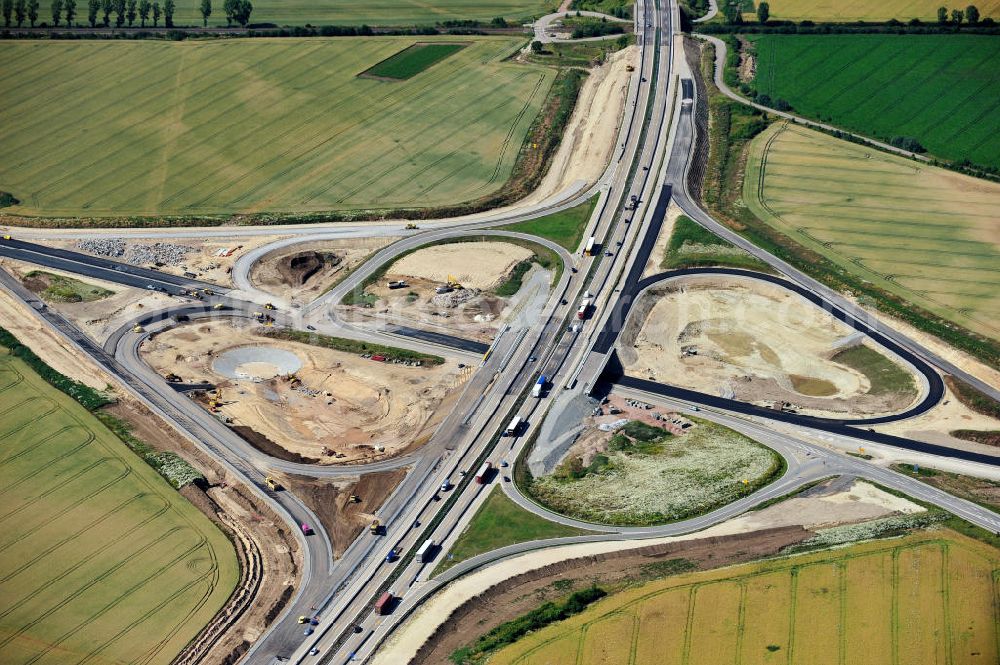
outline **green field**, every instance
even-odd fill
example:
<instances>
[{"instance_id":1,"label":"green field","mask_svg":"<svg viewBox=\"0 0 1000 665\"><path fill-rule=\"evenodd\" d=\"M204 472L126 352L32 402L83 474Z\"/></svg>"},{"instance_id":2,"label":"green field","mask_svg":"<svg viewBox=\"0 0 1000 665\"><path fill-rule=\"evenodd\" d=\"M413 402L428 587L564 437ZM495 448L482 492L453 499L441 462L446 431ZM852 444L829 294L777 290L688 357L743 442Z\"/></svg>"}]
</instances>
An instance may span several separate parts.
<instances>
[{"instance_id":1,"label":"green field","mask_svg":"<svg viewBox=\"0 0 1000 665\"><path fill-rule=\"evenodd\" d=\"M485 501L434 571L435 575L468 558L509 545L528 541L586 534L591 532L551 522L521 508L506 496L499 485L493 488Z\"/></svg>"},{"instance_id":2,"label":"green field","mask_svg":"<svg viewBox=\"0 0 1000 665\"><path fill-rule=\"evenodd\" d=\"M56 302L90 302L98 300L114 295L113 291L66 276L43 271L33 270L25 275L23 281L27 287L44 298Z\"/></svg>"},{"instance_id":3,"label":"green field","mask_svg":"<svg viewBox=\"0 0 1000 665\"><path fill-rule=\"evenodd\" d=\"M897 136L916 139L932 155L952 161L969 160L978 165L1000 168L1000 132L996 121L1000 110L1000 38L983 35L923 35L843 34L839 35L769 35L748 37L755 44L757 69L753 85L759 93L786 100L796 112L868 136L888 141Z\"/></svg>"},{"instance_id":4,"label":"green field","mask_svg":"<svg viewBox=\"0 0 1000 665\"><path fill-rule=\"evenodd\" d=\"M904 22L914 18L927 22L936 23L937 9L946 4L950 15L951 8L958 8L964 11L968 3L943 3L938 0L769 0L770 15L771 19L796 21L809 20L820 22L886 21L894 18ZM980 11L981 18L991 17L1000 18L1000 0L981 0L973 3ZM748 13L746 19L754 22L757 15Z\"/></svg>"},{"instance_id":5,"label":"green field","mask_svg":"<svg viewBox=\"0 0 1000 665\"><path fill-rule=\"evenodd\" d=\"M819 665L968 664L998 662L1000 557L996 549L949 531L934 531L887 541L875 541L840 549L670 577L618 593L597 602L578 615L532 633L490 658L491 665L691 665L734 663L742 665L799 664Z\"/></svg>"},{"instance_id":6,"label":"green field","mask_svg":"<svg viewBox=\"0 0 1000 665\"><path fill-rule=\"evenodd\" d=\"M991 338L1000 338L1000 185L927 166L803 128L777 123L752 140L742 195L750 211L761 220L846 270L929 311Z\"/></svg>"},{"instance_id":7,"label":"green field","mask_svg":"<svg viewBox=\"0 0 1000 665\"><path fill-rule=\"evenodd\" d=\"M4 663L133 662L168 664L226 601L240 574L232 545L217 528L71 398L47 384L22 361L4 353L0 355L0 506L0 648Z\"/></svg>"},{"instance_id":8,"label":"green field","mask_svg":"<svg viewBox=\"0 0 1000 665\"><path fill-rule=\"evenodd\" d=\"M23 203L4 212L57 216L197 215L271 211L287 212L436 206L467 201L500 189L508 178L524 138L546 96L555 73L549 68L500 62L522 42L513 38L469 38L470 45L409 80L389 82L356 76L408 46L434 38L379 37L326 39L262 39L203 42L0 42L4 103L0 109L0 190L12 192Z\"/></svg>"},{"instance_id":9,"label":"green field","mask_svg":"<svg viewBox=\"0 0 1000 665\"><path fill-rule=\"evenodd\" d=\"M366 76L379 77L397 80L403 80L411 78L451 55L459 51L467 45L459 43L418 43L408 47L373 66L361 75Z\"/></svg>"},{"instance_id":10,"label":"green field","mask_svg":"<svg viewBox=\"0 0 1000 665\"><path fill-rule=\"evenodd\" d=\"M450 20L476 20L488 22L496 16L515 21L549 13L559 4L553 0L547 2L540 0L433 0L429 2L394 2L383 0L379 2L366 2L362 0L254 0L251 20L253 24L270 23L281 25L375 25L379 26L428 25ZM199 8L202 0L177 0L175 19L177 25L203 25ZM227 25L221 0L214 0L212 14L208 22L210 26Z\"/></svg>"}]
</instances>

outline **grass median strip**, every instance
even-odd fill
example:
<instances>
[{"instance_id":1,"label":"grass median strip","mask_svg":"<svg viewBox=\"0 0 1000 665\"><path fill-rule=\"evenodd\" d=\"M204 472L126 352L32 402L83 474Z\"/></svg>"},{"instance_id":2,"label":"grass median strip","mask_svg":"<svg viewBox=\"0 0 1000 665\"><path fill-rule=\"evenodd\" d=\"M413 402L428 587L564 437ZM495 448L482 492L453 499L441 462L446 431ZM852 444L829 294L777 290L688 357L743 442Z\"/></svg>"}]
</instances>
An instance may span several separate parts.
<instances>
[{"instance_id":1,"label":"grass median strip","mask_svg":"<svg viewBox=\"0 0 1000 665\"><path fill-rule=\"evenodd\" d=\"M257 333L261 336L312 345L344 352L365 355L379 355L384 357L386 361L409 362L414 362L431 365L444 365L445 359L439 356L358 340L329 336L313 332L285 329L262 329Z\"/></svg>"}]
</instances>

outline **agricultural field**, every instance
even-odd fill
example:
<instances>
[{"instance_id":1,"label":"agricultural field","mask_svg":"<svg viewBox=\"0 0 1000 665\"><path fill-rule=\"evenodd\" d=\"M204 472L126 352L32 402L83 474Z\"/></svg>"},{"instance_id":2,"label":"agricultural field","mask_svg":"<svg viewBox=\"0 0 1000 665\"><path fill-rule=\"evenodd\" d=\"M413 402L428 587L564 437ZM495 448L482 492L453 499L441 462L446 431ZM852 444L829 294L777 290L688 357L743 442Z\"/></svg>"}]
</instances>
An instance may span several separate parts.
<instances>
[{"instance_id":1,"label":"agricultural field","mask_svg":"<svg viewBox=\"0 0 1000 665\"><path fill-rule=\"evenodd\" d=\"M532 633L490 658L493 665L553 665L731 663L746 665L788 663L864 663L874 665L897 663L997 663L1000 623L997 590L1000 556L996 549L948 530L915 533L900 539L864 543L840 549L664 578L602 599L578 615Z\"/></svg>"},{"instance_id":2,"label":"agricultural field","mask_svg":"<svg viewBox=\"0 0 1000 665\"><path fill-rule=\"evenodd\" d=\"M405 80L411 78L464 48L468 44L460 43L417 43L406 48L375 65L360 75L364 76L397 80Z\"/></svg>"},{"instance_id":3,"label":"agricultural field","mask_svg":"<svg viewBox=\"0 0 1000 665\"><path fill-rule=\"evenodd\" d=\"M755 47L756 74L752 84L759 93L787 101L797 113L885 141L903 137L915 140L936 157L958 162L967 159L980 166L1000 168L1000 134L996 120L1000 107L1000 74L994 64L1000 59L1000 40L987 35L923 35L844 34L838 35L771 35L747 37Z\"/></svg>"},{"instance_id":4,"label":"agricultural field","mask_svg":"<svg viewBox=\"0 0 1000 665\"><path fill-rule=\"evenodd\" d=\"M752 141L742 195L748 207L761 220L849 272L942 317L993 339L1000 339L1000 212L1000 185L927 166L799 127L778 123Z\"/></svg>"},{"instance_id":5,"label":"agricultural field","mask_svg":"<svg viewBox=\"0 0 1000 665\"><path fill-rule=\"evenodd\" d=\"M23 362L3 353L0 357L0 440L0 492L3 510L0 525L0 648L5 663L136 662L167 665L223 605L236 583L239 571L232 545L218 529L70 397L49 386Z\"/></svg>"},{"instance_id":6,"label":"agricultural field","mask_svg":"<svg viewBox=\"0 0 1000 665\"><path fill-rule=\"evenodd\" d=\"M549 68L500 62L522 42L508 37L468 38L468 46L405 81L385 81L357 75L415 43L434 43L434 38L375 37L371 38L228 40L224 42L6 42L0 46L6 99L0 113L0 190L10 192L23 203L3 210L14 214L104 216L225 214L243 212L310 212L338 209L428 207L464 202L499 190L507 181L523 140L546 97L555 72Z\"/></svg>"},{"instance_id":7,"label":"agricultural field","mask_svg":"<svg viewBox=\"0 0 1000 665\"><path fill-rule=\"evenodd\" d=\"M934 0L769 0L770 19L795 21L810 20L817 22L845 22L866 21L871 22L886 21L894 18L904 22L914 18L927 22L936 22L938 7L946 4L950 11L953 5ZM981 18L991 17L1000 19L1000 0L981 0L975 4L980 11ZM747 7L746 20L755 21L757 16ZM967 4L954 5L964 11Z\"/></svg>"},{"instance_id":8,"label":"agricultural field","mask_svg":"<svg viewBox=\"0 0 1000 665\"><path fill-rule=\"evenodd\" d=\"M268 23L280 25L359 25L386 26L429 25L449 20L476 20L488 22L495 17L503 17L514 22L549 13L558 5L555 1L529 0L433 0L429 2L366 2L359 0L257 0L253 3L252 24ZM201 0L178 0L175 21L179 25L202 25L202 17L199 10ZM221 1L213 4L213 13L208 22L209 26L225 26L226 20Z\"/></svg>"},{"instance_id":9,"label":"agricultural field","mask_svg":"<svg viewBox=\"0 0 1000 665\"><path fill-rule=\"evenodd\" d=\"M527 489L532 497L546 507L571 517L597 523L624 525L653 525L693 517L735 500L771 481L782 471L781 459L775 452L739 433L711 422L686 418L689 427L670 426L670 431L634 419L614 433L594 429L581 436L552 473L530 479ZM610 416L611 421L622 416Z\"/></svg>"}]
</instances>

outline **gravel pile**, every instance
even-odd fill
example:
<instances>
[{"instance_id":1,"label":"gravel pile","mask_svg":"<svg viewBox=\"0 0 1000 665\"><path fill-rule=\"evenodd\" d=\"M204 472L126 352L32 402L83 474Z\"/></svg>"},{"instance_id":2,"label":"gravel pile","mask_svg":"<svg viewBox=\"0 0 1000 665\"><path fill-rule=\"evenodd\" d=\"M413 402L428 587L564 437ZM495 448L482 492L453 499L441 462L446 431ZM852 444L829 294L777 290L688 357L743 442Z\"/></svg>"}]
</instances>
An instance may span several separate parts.
<instances>
[{"instance_id":1,"label":"gravel pile","mask_svg":"<svg viewBox=\"0 0 1000 665\"><path fill-rule=\"evenodd\" d=\"M453 308L470 300L479 294L479 290L462 288L451 292L435 295L430 299L435 306Z\"/></svg>"},{"instance_id":2,"label":"gravel pile","mask_svg":"<svg viewBox=\"0 0 1000 665\"><path fill-rule=\"evenodd\" d=\"M129 263L138 265L147 264L178 265L184 262L186 255L194 251L191 247L160 242L149 244L139 244L127 245L122 239L92 239L82 240L77 243L77 247L82 250L96 255L114 258L120 258Z\"/></svg>"}]
</instances>

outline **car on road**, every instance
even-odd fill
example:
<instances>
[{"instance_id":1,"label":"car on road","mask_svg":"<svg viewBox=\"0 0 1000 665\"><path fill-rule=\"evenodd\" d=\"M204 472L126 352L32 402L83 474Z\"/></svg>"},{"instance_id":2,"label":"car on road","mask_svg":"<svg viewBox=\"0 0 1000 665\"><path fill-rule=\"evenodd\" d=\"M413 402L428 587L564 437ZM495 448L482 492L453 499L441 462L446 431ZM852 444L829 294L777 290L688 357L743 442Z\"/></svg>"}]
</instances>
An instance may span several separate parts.
<instances>
[{"instance_id":1,"label":"car on road","mask_svg":"<svg viewBox=\"0 0 1000 665\"><path fill-rule=\"evenodd\" d=\"M605 252L605 256L609 257L613 256L613 252L609 250L606 250Z\"/></svg>"},{"instance_id":2,"label":"car on road","mask_svg":"<svg viewBox=\"0 0 1000 665\"><path fill-rule=\"evenodd\" d=\"M537 361L537 357L535 356L530 356L528 360L530 361L528 362L535 362Z\"/></svg>"},{"instance_id":3,"label":"car on road","mask_svg":"<svg viewBox=\"0 0 1000 665\"><path fill-rule=\"evenodd\" d=\"M320 652L318 648L314 648L309 651L309 655L310 655L314 656L319 654Z\"/></svg>"},{"instance_id":4,"label":"car on road","mask_svg":"<svg viewBox=\"0 0 1000 665\"><path fill-rule=\"evenodd\" d=\"M306 616L299 616L298 619L298 623L300 624L304 624L309 623L309 618Z\"/></svg>"},{"instance_id":5,"label":"car on road","mask_svg":"<svg viewBox=\"0 0 1000 665\"><path fill-rule=\"evenodd\" d=\"M313 534L313 530L309 524L307 523L302 523L301 525L301 529L303 534L308 536Z\"/></svg>"},{"instance_id":6,"label":"car on road","mask_svg":"<svg viewBox=\"0 0 1000 665\"><path fill-rule=\"evenodd\" d=\"M311 325L306 325L306 328L311 331L315 331L316 330L315 326Z\"/></svg>"},{"instance_id":7,"label":"car on road","mask_svg":"<svg viewBox=\"0 0 1000 665\"><path fill-rule=\"evenodd\" d=\"M508 467L509 465L507 461L506 460L502 460L500 463L500 466L504 468Z\"/></svg>"},{"instance_id":8,"label":"car on road","mask_svg":"<svg viewBox=\"0 0 1000 665\"><path fill-rule=\"evenodd\" d=\"M302 633L306 636L312 635L314 633L314 629L311 627L307 627Z\"/></svg>"},{"instance_id":9,"label":"car on road","mask_svg":"<svg viewBox=\"0 0 1000 665\"><path fill-rule=\"evenodd\" d=\"M510 482L510 477L508 476L503 476L503 481L506 482Z\"/></svg>"},{"instance_id":10,"label":"car on road","mask_svg":"<svg viewBox=\"0 0 1000 665\"><path fill-rule=\"evenodd\" d=\"M442 484L440 490L441 488L441 492L446 492L450 490L452 486L449 480L447 478Z\"/></svg>"}]
</instances>

